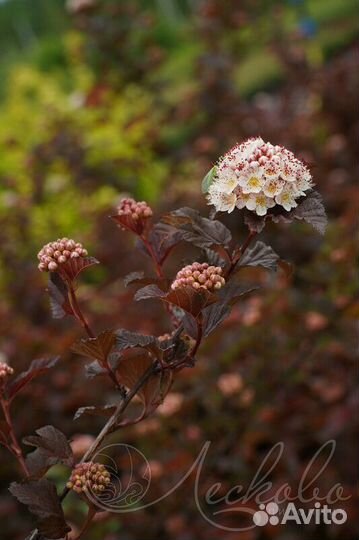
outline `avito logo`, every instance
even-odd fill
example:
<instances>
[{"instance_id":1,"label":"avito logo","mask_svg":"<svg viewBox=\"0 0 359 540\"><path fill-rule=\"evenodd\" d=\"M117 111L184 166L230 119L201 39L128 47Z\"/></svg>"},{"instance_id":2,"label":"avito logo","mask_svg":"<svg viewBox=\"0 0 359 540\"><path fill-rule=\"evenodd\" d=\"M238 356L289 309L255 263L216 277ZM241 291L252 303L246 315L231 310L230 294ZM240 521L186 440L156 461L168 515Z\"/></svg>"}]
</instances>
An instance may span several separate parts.
<instances>
[{"instance_id":1,"label":"avito logo","mask_svg":"<svg viewBox=\"0 0 359 540\"><path fill-rule=\"evenodd\" d=\"M340 525L346 522L347 518L347 514L345 510L341 509L332 509L326 504L322 506L319 502L314 503L314 508L307 509L295 507L294 503L289 503L281 512L277 503L273 502L270 502L265 505L260 503L259 507L261 509L254 513L253 518L254 524L258 526L266 526L268 523L272 525L285 524L291 522L295 522L296 524L305 525L312 523L319 524L333 524Z\"/></svg>"}]
</instances>

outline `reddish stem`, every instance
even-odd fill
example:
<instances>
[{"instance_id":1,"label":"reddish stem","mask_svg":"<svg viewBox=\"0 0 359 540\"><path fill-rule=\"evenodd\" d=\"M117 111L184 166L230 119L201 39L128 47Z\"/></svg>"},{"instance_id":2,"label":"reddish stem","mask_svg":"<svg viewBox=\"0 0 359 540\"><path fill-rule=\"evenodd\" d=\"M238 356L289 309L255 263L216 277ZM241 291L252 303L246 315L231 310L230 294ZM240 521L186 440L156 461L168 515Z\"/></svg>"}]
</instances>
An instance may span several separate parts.
<instances>
[{"instance_id":1,"label":"reddish stem","mask_svg":"<svg viewBox=\"0 0 359 540\"><path fill-rule=\"evenodd\" d=\"M78 320L85 330L90 338L94 338L95 336L94 332L92 331L83 314L77 300L74 287L72 282L68 282L68 286L70 294L70 302L73 313L77 320Z\"/></svg>"},{"instance_id":2,"label":"reddish stem","mask_svg":"<svg viewBox=\"0 0 359 540\"><path fill-rule=\"evenodd\" d=\"M10 413L9 404L7 400L1 397L0 401L6 422L9 428L9 434L11 442L11 446L9 447L12 451L16 458L20 466L26 477L30 477L30 474L25 461L21 448L16 436L13 425L12 419Z\"/></svg>"},{"instance_id":3,"label":"reddish stem","mask_svg":"<svg viewBox=\"0 0 359 540\"><path fill-rule=\"evenodd\" d=\"M79 533L75 538L74 540L78 540L83 537L84 534L88 529L92 521L92 520L96 513L96 509L92 506L89 506L88 511L85 522L84 523Z\"/></svg>"},{"instance_id":4,"label":"reddish stem","mask_svg":"<svg viewBox=\"0 0 359 540\"><path fill-rule=\"evenodd\" d=\"M155 268L157 276L162 279L165 277L162 268L161 264L158 261L152 246L148 239L143 235L139 235L154 263Z\"/></svg>"},{"instance_id":5,"label":"reddish stem","mask_svg":"<svg viewBox=\"0 0 359 540\"><path fill-rule=\"evenodd\" d=\"M74 287L72 282L68 282L68 286L70 294L70 303L74 316L78 320L85 330L88 336L92 339L96 337L94 333L87 322L85 317L83 314L77 299ZM117 380L116 376L111 368L107 362L106 363L105 367L107 371L109 376L114 384L116 388L121 388Z\"/></svg>"},{"instance_id":6,"label":"reddish stem","mask_svg":"<svg viewBox=\"0 0 359 540\"><path fill-rule=\"evenodd\" d=\"M254 231L250 231L247 237L242 245L239 249L237 253L233 256L232 261L227 273L227 278L229 277L234 270L239 261L249 246L252 240L256 235L257 233Z\"/></svg>"}]
</instances>

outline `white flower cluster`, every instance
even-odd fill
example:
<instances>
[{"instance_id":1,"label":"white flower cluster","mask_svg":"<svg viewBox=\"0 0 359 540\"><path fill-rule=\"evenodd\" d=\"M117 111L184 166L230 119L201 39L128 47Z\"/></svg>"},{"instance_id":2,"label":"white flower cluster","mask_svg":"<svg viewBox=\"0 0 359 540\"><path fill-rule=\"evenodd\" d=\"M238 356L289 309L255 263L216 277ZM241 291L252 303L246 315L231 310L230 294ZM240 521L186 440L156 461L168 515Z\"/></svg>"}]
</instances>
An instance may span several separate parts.
<instances>
[{"instance_id":1,"label":"white flower cluster","mask_svg":"<svg viewBox=\"0 0 359 540\"><path fill-rule=\"evenodd\" d=\"M312 177L309 169L288 150L281 146L275 146L270 143L264 143L262 138L256 137L235 146L221 158L217 165L214 179L208 190L208 203L214 205L217 211L223 211L232 212L236 207L240 209L244 207L260 216L264 216L269 208L279 205L288 211L297 206L296 199L304 195L313 186Z\"/></svg>"}]
</instances>

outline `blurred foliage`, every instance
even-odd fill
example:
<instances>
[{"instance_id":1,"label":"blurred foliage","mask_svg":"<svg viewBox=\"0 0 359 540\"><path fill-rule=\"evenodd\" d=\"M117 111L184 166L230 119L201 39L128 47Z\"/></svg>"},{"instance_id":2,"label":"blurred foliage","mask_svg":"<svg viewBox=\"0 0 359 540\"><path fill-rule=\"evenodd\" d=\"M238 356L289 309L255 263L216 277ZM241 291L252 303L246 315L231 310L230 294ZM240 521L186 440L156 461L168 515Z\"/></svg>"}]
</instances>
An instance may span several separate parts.
<instances>
[{"instance_id":1,"label":"blurred foliage","mask_svg":"<svg viewBox=\"0 0 359 540\"><path fill-rule=\"evenodd\" d=\"M353 496L346 507L351 519L344 529L251 531L242 540L356 539L355 520L354 465L355 361L354 319L358 316L357 294L358 285L353 263L358 210L356 150L359 125L356 113L358 80L356 52L357 29L356 0L222 1L150 0L74 0L67 2L40 0L11 0L0 5L0 42L2 46L0 108L0 265L2 353L16 369L27 366L31 359L48 354L62 354L61 365L25 392L14 411L20 436L51 422L71 436L77 433L96 434L102 425L102 419L71 421L75 409L89 403L89 387L96 403L110 402L113 396L105 381L84 381L82 361L66 351L80 332L71 321L50 321L43 277L36 271L36 253L45 242L64 235L76 237L103 263L89 272L79 291L96 329L125 327L149 333L167 331L161 311L152 305L131 305L132 292L123 287L122 278L129 271L141 269L147 261L131 251L131 241L107 219L121 191L156 202L161 212L179 203L205 208L199 182L218 156L235 142L258 133L271 142L286 145L309 163L330 217L329 231L322 242L302 224L287 228L271 227L264 236L283 257L296 264L292 277L280 273L270 278L248 272L243 277L260 279L265 290L246 300L207 344L195 369L183 373L173 389L172 405L141 426L128 430L121 436L159 464L159 493L187 470L206 438L214 442L206 476L228 487L251 480L267 449L280 439L286 442L288 471L279 471L275 481L296 480L321 442L333 437L339 445L328 473L333 486L339 480ZM237 537L207 526L188 497L188 486L147 513L100 517L88 539L146 538L199 540ZM21 539L32 527L25 514L18 520L7 520L3 538ZM0 517L20 511L5 489L0 499ZM2 460L1 473L5 486L17 475L12 463ZM243 230L238 214L224 217L240 239ZM188 254L179 252L165 269L172 276ZM72 498L70 507L74 522L81 522L84 508ZM222 373L235 375L237 390L232 393ZM54 471L58 484L65 483L66 470ZM103 284L96 293L92 283Z\"/></svg>"}]
</instances>

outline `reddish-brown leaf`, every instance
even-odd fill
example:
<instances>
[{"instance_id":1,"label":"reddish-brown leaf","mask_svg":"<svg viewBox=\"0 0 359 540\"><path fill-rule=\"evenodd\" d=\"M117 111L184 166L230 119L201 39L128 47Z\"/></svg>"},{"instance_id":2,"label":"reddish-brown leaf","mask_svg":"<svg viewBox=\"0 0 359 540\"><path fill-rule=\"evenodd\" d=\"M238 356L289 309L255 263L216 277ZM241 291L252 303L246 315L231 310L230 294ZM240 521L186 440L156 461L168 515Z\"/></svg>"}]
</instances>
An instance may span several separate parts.
<instances>
[{"instance_id":1,"label":"reddish-brown leaf","mask_svg":"<svg viewBox=\"0 0 359 540\"><path fill-rule=\"evenodd\" d=\"M65 263L59 266L58 272L64 280L73 281L77 278L80 273L86 269L94 265L99 264L99 261L93 257L79 257L75 258L71 258Z\"/></svg>"},{"instance_id":2,"label":"reddish-brown leaf","mask_svg":"<svg viewBox=\"0 0 359 540\"><path fill-rule=\"evenodd\" d=\"M133 349L127 352L117 365L117 374L119 382L130 389L133 389L139 380L154 362L147 352ZM160 404L169 390L172 383L172 373L169 371L155 374L144 384L137 394L143 403L146 413L149 413Z\"/></svg>"},{"instance_id":3,"label":"reddish-brown leaf","mask_svg":"<svg viewBox=\"0 0 359 540\"><path fill-rule=\"evenodd\" d=\"M61 463L70 467L73 465L73 453L65 435L53 426L49 425L36 430L37 435L25 437L23 440L25 444L36 447L36 450L26 456L26 462L32 478L39 478L45 474L50 467L58 463Z\"/></svg>"},{"instance_id":4,"label":"reddish-brown leaf","mask_svg":"<svg viewBox=\"0 0 359 540\"><path fill-rule=\"evenodd\" d=\"M54 358L44 359L39 359L32 361L28 370L19 374L12 383L8 386L8 396L10 400L27 384L33 379L47 371L49 369L55 366L59 359L59 356Z\"/></svg>"},{"instance_id":5,"label":"reddish-brown leaf","mask_svg":"<svg viewBox=\"0 0 359 540\"><path fill-rule=\"evenodd\" d=\"M62 507L54 484L45 478L38 481L29 481L22 483L11 483L9 490L18 501L27 506L29 511L35 515L38 519L38 532L47 539L62 539L71 529L66 523Z\"/></svg>"},{"instance_id":6,"label":"reddish-brown leaf","mask_svg":"<svg viewBox=\"0 0 359 540\"><path fill-rule=\"evenodd\" d=\"M114 345L116 337L114 333L110 330L106 330L100 334L95 338L82 339L76 342L72 345L71 350L76 353L84 356L98 360L102 365L105 364L112 349Z\"/></svg>"}]
</instances>

